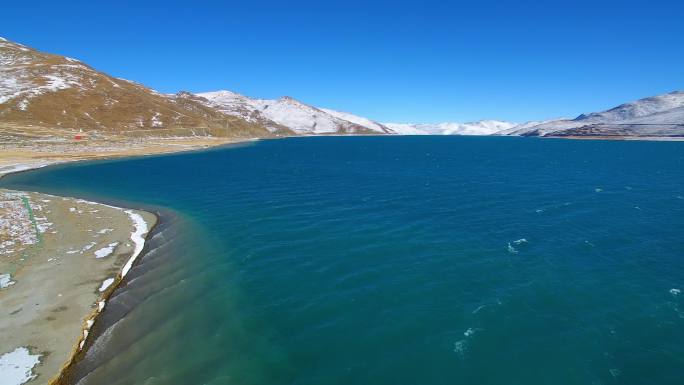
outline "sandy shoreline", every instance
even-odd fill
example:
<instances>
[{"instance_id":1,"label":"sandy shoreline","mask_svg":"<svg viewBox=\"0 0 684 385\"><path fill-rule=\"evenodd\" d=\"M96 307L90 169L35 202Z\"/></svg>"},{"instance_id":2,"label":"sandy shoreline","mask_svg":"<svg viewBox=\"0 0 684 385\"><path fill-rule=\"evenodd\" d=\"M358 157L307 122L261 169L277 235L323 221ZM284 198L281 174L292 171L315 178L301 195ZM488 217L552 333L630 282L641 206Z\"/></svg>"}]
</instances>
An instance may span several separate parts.
<instances>
[{"instance_id":1,"label":"sandy shoreline","mask_svg":"<svg viewBox=\"0 0 684 385\"><path fill-rule=\"evenodd\" d=\"M68 382L64 377L67 369L87 348L89 331L106 305L107 300L141 255L146 237L159 220L155 214L140 210L126 209L80 199L29 192L0 189L0 311L4 312L0 320L0 385L14 385L36 383L60 384ZM182 152L202 149L246 141L233 138L161 138L143 143L126 141L71 143L58 140L52 142L0 147L0 176L65 162Z\"/></svg>"},{"instance_id":2,"label":"sandy shoreline","mask_svg":"<svg viewBox=\"0 0 684 385\"><path fill-rule=\"evenodd\" d=\"M34 381L47 383L57 376L78 350L82 348L89 329L111 294L141 251L149 228L156 224L156 216L151 213L124 209L74 198L61 197L38 193L0 190L0 226L3 230L0 270L7 280L0 290L0 309L5 313L0 320L0 364L0 371L7 384L19 384Z\"/></svg>"}]
</instances>

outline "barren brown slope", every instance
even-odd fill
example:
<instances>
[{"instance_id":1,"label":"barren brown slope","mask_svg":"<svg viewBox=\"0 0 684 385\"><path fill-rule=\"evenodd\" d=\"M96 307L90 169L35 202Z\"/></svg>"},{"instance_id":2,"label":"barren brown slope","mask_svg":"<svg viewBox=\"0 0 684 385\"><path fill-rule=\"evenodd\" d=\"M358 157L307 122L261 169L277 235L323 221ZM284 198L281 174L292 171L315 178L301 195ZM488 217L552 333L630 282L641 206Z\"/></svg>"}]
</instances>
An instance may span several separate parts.
<instances>
[{"instance_id":1,"label":"barren brown slope","mask_svg":"<svg viewBox=\"0 0 684 385\"><path fill-rule=\"evenodd\" d=\"M262 126L234 116L229 116L194 100L183 93L176 95L164 95L137 83L113 77L98 71L77 60L58 55L44 53L22 45L0 38L0 122L58 128L67 128L108 133L129 133L136 136L145 135L145 131L160 135L204 135L248 137L273 135Z\"/></svg>"}]
</instances>

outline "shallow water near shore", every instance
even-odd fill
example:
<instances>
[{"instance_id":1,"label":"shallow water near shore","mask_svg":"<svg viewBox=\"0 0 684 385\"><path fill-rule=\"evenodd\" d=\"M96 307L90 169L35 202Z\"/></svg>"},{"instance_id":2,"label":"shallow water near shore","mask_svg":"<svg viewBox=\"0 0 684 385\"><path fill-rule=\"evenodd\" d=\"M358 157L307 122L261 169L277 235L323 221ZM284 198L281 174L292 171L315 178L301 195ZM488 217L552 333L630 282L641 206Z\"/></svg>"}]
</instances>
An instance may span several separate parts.
<instances>
[{"instance_id":1,"label":"shallow water near shore","mask_svg":"<svg viewBox=\"0 0 684 385\"><path fill-rule=\"evenodd\" d=\"M113 296L94 332L99 336L75 371L78 384L571 384L679 384L684 375L684 293L684 204L684 144L667 142L578 141L487 137L324 137L262 141L246 146L183 154L63 165L0 178L0 186L168 209L142 257Z\"/></svg>"}]
</instances>

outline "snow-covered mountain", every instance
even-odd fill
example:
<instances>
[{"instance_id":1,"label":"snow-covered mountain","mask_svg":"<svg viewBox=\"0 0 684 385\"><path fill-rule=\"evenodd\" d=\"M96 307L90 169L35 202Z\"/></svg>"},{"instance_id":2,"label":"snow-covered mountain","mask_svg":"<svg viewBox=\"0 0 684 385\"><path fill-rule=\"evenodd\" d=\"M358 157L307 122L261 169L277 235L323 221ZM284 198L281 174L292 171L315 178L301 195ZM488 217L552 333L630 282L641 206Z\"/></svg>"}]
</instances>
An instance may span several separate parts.
<instances>
[{"instance_id":1,"label":"snow-covered mountain","mask_svg":"<svg viewBox=\"0 0 684 385\"><path fill-rule=\"evenodd\" d=\"M684 91L675 91L667 94L649 97L626 103L606 111L580 115L574 120L580 122L611 123L621 122L624 123L629 123L636 119L652 116L665 112L671 111L672 109L684 107ZM652 121L655 124L660 122Z\"/></svg>"},{"instance_id":2,"label":"snow-covered mountain","mask_svg":"<svg viewBox=\"0 0 684 385\"><path fill-rule=\"evenodd\" d=\"M350 113L337 111L329 109L321 108L321 110L337 118L351 122L367 128L373 131L380 133L390 134L395 133L387 127L379 123L366 118L354 115Z\"/></svg>"},{"instance_id":3,"label":"snow-covered mountain","mask_svg":"<svg viewBox=\"0 0 684 385\"><path fill-rule=\"evenodd\" d=\"M391 123L384 123L384 125L396 133L406 135L493 135L504 130L508 130L518 125L511 122L492 120L482 120L476 122L460 123L448 122L433 124L413 124Z\"/></svg>"},{"instance_id":4,"label":"snow-covered mountain","mask_svg":"<svg viewBox=\"0 0 684 385\"><path fill-rule=\"evenodd\" d=\"M391 123L383 123L387 127L398 134L411 135L499 135L522 136L684 136L684 91L676 91L667 94L650 97L627 103L602 112L583 114L573 119L556 119L540 121L532 121L519 124L504 121L488 120L466 123L413 124Z\"/></svg>"},{"instance_id":5,"label":"snow-covered mountain","mask_svg":"<svg viewBox=\"0 0 684 385\"><path fill-rule=\"evenodd\" d=\"M206 105L217 109L226 114L240 117L248 121L261 124L273 132L286 128L297 134L305 135L316 134L386 134L391 132L388 128L369 119L338 111L314 107L287 96L275 100L250 98L230 91L222 90L221 91L199 93L195 95L204 100Z\"/></svg>"},{"instance_id":6,"label":"snow-covered mountain","mask_svg":"<svg viewBox=\"0 0 684 385\"><path fill-rule=\"evenodd\" d=\"M289 97L283 97L273 100L252 98L228 91L219 91L194 94L186 92L165 95L138 83L114 77L98 71L76 59L46 53L0 38L0 122L49 127L105 131L120 133L139 131L153 132L156 136L163 130L169 135L269 136L278 135L377 134L418 135L510 135L533 136L684 136L684 90L633 101L602 112L583 114L573 119L559 119L518 124L495 120L487 120L465 123L410 124L396 123L381 123L350 113L312 106Z\"/></svg>"},{"instance_id":7,"label":"snow-covered mountain","mask_svg":"<svg viewBox=\"0 0 684 385\"><path fill-rule=\"evenodd\" d=\"M578 115L575 119L561 119L543 122L539 124L526 124L514 128L506 134L511 135L544 136L684 136L684 91L675 91L667 94L649 97L626 103L605 111Z\"/></svg>"},{"instance_id":8,"label":"snow-covered mountain","mask_svg":"<svg viewBox=\"0 0 684 385\"><path fill-rule=\"evenodd\" d=\"M394 134L399 135L431 135L426 131L416 127L420 124L400 123L383 123L383 125L389 128Z\"/></svg>"},{"instance_id":9,"label":"snow-covered mountain","mask_svg":"<svg viewBox=\"0 0 684 385\"><path fill-rule=\"evenodd\" d=\"M0 121L26 125L115 132L119 133L144 130L154 130L156 135L182 135L186 133L197 133L239 136L270 135L263 127L224 114L181 95L163 95L138 83L113 77L98 71L76 59L46 53L0 38Z\"/></svg>"},{"instance_id":10,"label":"snow-covered mountain","mask_svg":"<svg viewBox=\"0 0 684 385\"><path fill-rule=\"evenodd\" d=\"M519 133L524 133L528 131L534 127L544 124L561 120L566 120L562 118L557 119L553 119L536 121L530 121L519 124L507 129L502 130L494 134L495 135L504 136L509 135L516 136L521 134Z\"/></svg>"}]
</instances>

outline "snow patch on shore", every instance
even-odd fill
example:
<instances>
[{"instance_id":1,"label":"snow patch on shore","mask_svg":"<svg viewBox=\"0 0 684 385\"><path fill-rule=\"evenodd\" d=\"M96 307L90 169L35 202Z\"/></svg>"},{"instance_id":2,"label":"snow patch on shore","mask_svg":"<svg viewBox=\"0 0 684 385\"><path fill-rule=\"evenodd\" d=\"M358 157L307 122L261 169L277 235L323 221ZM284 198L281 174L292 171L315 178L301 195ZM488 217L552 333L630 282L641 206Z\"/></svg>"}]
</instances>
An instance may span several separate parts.
<instances>
[{"instance_id":1,"label":"snow patch on shore","mask_svg":"<svg viewBox=\"0 0 684 385\"><path fill-rule=\"evenodd\" d=\"M46 163L32 164L18 164L7 166L0 167L0 176L8 174L13 173L19 172L36 168L41 168L55 162L44 162Z\"/></svg>"},{"instance_id":2,"label":"snow patch on shore","mask_svg":"<svg viewBox=\"0 0 684 385\"><path fill-rule=\"evenodd\" d=\"M145 241L144 237L148 231L148 227L147 224L141 215L136 213L131 210L124 210L125 213L127 213L133 222L135 230L131 235L131 240L135 245L134 251L130 259L126 263L123 268L121 274L123 278L128 272L131 268L133 263L142 251Z\"/></svg>"},{"instance_id":3,"label":"snow patch on shore","mask_svg":"<svg viewBox=\"0 0 684 385\"><path fill-rule=\"evenodd\" d=\"M79 350L82 350L86 342L87 338L89 334L89 328L91 326L87 326L89 327L85 329L83 331L83 338L79 344Z\"/></svg>"},{"instance_id":4,"label":"snow patch on shore","mask_svg":"<svg viewBox=\"0 0 684 385\"><path fill-rule=\"evenodd\" d=\"M11 280L11 278L10 274L0 274L0 289L3 289L15 284L16 282Z\"/></svg>"},{"instance_id":5,"label":"snow patch on shore","mask_svg":"<svg viewBox=\"0 0 684 385\"><path fill-rule=\"evenodd\" d=\"M94 252L96 258L103 258L108 256L113 253L114 250L119 243L118 242L114 242L109 244L109 245Z\"/></svg>"},{"instance_id":6,"label":"snow patch on shore","mask_svg":"<svg viewBox=\"0 0 684 385\"><path fill-rule=\"evenodd\" d=\"M37 223L36 227L40 233L45 233L52 227L53 223L51 222L45 222L41 223ZM37 221L40 218L36 218Z\"/></svg>"},{"instance_id":7,"label":"snow patch on shore","mask_svg":"<svg viewBox=\"0 0 684 385\"><path fill-rule=\"evenodd\" d=\"M86 245L82 248L81 252L83 252L87 251L93 247L97 244L96 242L92 242Z\"/></svg>"},{"instance_id":8,"label":"snow patch on shore","mask_svg":"<svg viewBox=\"0 0 684 385\"><path fill-rule=\"evenodd\" d=\"M33 367L38 364L40 355L31 355L28 349L24 347L19 347L13 351L3 354L0 358L0 383L4 385L19 385L29 381L37 377L32 372Z\"/></svg>"},{"instance_id":9,"label":"snow patch on shore","mask_svg":"<svg viewBox=\"0 0 684 385\"><path fill-rule=\"evenodd\" d=\"M101 285L99 289L98 288L99 292L103 292L104 291L114 282L114 278L109 278L105 280L104 280Z\"/></svg>"}]
</instances>

